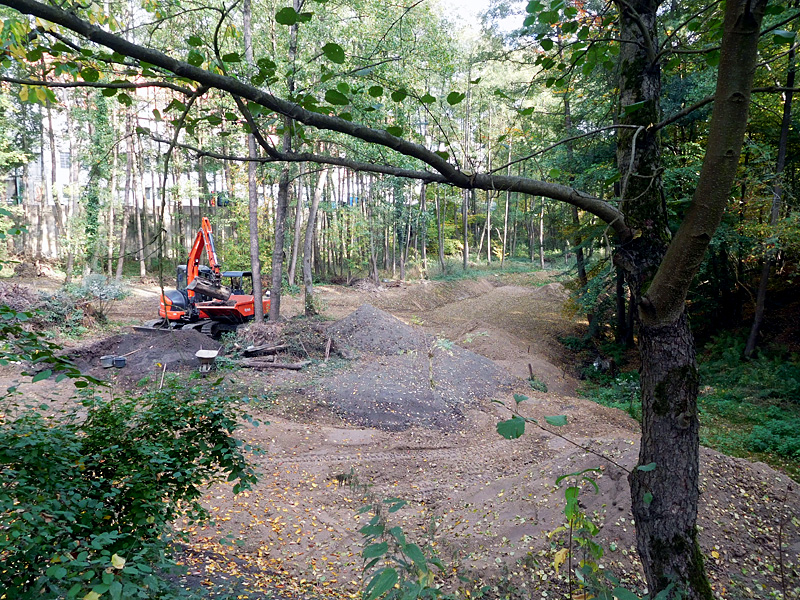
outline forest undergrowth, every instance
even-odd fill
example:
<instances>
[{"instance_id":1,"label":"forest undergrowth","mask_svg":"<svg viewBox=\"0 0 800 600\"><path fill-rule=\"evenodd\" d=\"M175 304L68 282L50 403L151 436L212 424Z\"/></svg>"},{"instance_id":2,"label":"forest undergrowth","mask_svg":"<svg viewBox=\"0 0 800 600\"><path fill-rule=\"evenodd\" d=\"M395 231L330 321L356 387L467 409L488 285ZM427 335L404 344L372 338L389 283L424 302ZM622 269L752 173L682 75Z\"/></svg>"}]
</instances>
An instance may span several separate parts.
<instances>
[{"instance_id":1,"label":"forest undergrowth","mask_svg":"<svg viewBox=\"0 0 800 600\"><path fill-rule=\"evenodd\" d=\"M742 358L747 336L726 331L710 339L697 353L701 380L699 402L701 444L729 455L766 463L785 472L796 481L800 481L800 432L796 427L800 414L800 356L779 345L767 345L749 361ZM590 363L581 371L585 382L579 391L581 395L600 404L624 410L637 420L641 419L639 376L633 356L610 344L602 346L605 354L612 356L620 369L617 373L603 372ZM574 350L580 347L579 341L570 339L564 343Z\"/></svg>"}]
</instances>

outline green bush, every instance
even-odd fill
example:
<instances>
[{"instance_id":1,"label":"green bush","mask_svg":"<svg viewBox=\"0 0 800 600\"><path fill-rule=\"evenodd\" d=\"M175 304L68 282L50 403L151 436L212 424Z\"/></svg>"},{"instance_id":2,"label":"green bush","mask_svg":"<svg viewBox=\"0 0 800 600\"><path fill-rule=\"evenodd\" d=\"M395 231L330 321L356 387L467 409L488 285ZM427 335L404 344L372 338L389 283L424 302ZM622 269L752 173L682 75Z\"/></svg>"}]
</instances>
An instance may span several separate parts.
<instances>
[{"instance_id":1,"label":"green bush","mask_svg":"<svg viewBox=\"0 0 800 600\"><path fill-rule=\"evenodd\" d=\"M762 452L773 453L790 458L800 459L800 431L796 420L771 419L763 424L754 426L747 442L750 449L756 452Z\"/></svg>"},{"instance_id":2,"label":"green bush","mask_svg":"<svg viewBox=\"0 0 800 600\"><path fill-rule=\"evenodd\" d=\"M624 410L632 417L638 420L641 419L641 390L638 372L624 372L613 378L609 378L601 384L590 382L583 386L579 391L581 395L599 404Z\"/></svg>"},{"instance_id":3,"label":"green bush","mask_svg":"<svg viewBox=\"0 0 800 600\"><path fill-rule=\"evenodd\" d=\"M64 288L67 293L78 301L82 300L89 304L95 317L102 322L106 320L108 312L113 302L125 298L128 293L119 281L111 280L100 274L92 274L85 276L79 285L69 285Z\"/></svg>"},{"instance_id":4,"label":"green bush","mask_svg":"<svg viewBox=\"0 0 800 600\"><path fill-rule=\"evenodd\" d=\"M180 516L199 521L208 515L199 502L202 486L221 478L235 482L235 493L257 481L245 458L243 445L231 435L238 427L236 407L225 395L205 388L187 389L173 382L167 389L152 391L142 396L106 399L89 392L82 399L84 417L58 415L53 417L33 409L0 426L0 474L5 484L0 490L0 586L6 592L5 598L96 598L107 593L111 599L168 597L169 585L159 575L173 564L169 557L170 522Z\"/></svg>"}]
</instances>

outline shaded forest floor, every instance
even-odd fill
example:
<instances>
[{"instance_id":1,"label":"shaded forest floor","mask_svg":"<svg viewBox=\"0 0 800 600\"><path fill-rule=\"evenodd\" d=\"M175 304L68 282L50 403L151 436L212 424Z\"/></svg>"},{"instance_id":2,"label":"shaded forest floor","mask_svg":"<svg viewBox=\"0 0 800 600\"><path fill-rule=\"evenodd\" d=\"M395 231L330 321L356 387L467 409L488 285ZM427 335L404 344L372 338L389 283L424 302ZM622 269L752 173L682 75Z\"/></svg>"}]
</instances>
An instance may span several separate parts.
<instances>
[{"instance_id":1,"label":"shaded forest floor","mask_svg":"<svg viewBox=\"0 0 800 600\"><path fill-rule=\"evenodd\" d=\"M564 532L551 535L564 521L564 491L555 486L557 476L591 467L599 467L597 495L589 486L581 491L581 508L601 528L598 538L607 551L600 563L622 576L632 589L641 589L626 470L636 465L639 425L623 412L576 397L578 367L557 338L581 333L581 326L561 313L567 292L541 272L461 281L422 283L393 288L318 286L325 320L310 328L319 334L293 346L297 358L314 359L303 371L223 370L230 393L249 399L247 411L267 425L244 428L242 436L265 452L253 457L262 479L255 489L234 497L228 484L216 486L203 498L215 520L204 526L178 525L188 536L182 559L190 568L182 584L250 598L348 595L362 586L361 529L370 518L358 510L389 498L403 498L407 506L387 516L390 526L401 526L407 538L437 553L447 568L442 580L476 597L528 597L567 592L565 569L555 570L552 561L567 540ZM788 477L766 466L703 449L699 541L718 598L765 598L787 582L787 597L798 597L800 548L799 493ZM518 441L503 440L495 431L496 422L509 417L509 411L492 400L514 404L514 392L531 397L519 406L525 416L567 415L568 425L557 430L530 429ZM157 309L158 288L144 285L112 308L111 321L134 323L152 318ZM25 386L38 398L68 393L63 384L41 382ZM286 298L282 306L288 316L301 311L301 298ZM328 337L334 350L327 362L318 351ZM611 458L608 462L565 441L561 436ZM193 348L172 342L169 351L193 355ZM548 392L532 390L530 373L546 385ZM276 339L291 332L292 321L275 330ZM151 356L151 379L158 377L157 356ZM3 370L0 383L11 383L11 372ZM192 372L174 362L182 378ZM125 372L114 372L122 386Z\"/></svg>"}]
</instances>

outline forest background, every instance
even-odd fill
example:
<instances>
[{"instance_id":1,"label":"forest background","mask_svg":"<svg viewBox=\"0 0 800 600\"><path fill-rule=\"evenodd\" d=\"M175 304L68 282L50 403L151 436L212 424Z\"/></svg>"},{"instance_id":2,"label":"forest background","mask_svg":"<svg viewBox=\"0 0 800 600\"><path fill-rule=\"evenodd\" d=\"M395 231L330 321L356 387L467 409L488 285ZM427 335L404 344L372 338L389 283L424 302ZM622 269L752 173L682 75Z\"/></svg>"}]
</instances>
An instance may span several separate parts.
<instances>
[{"instance_id":1,"label":"forest background","mask_svg":"<svg viewBox=\"0 0 800 600\"><path fill-rule=\"evenodd\" d=\"M58 261L68 276L100 271L111 277L170 273L184 258L202 216L212 217L225 269L271 264L274 317L280 313L280 291L299 285L302 261L308 262L303 283L310 293L313 279L348 282L357 277L402 278L457 273L479 265L563 264L576 278L574 308L589 320L589 342L618 357L650 327L646 298L667 245L694 213L704 160L713 141L710 118L725 56L723 3L532 2L518 5L496 4L485 14L481 38L463 43L453 25L425 2L388 10L380 3L297 2L293 5L116 3L75 8L84 24L107 31L138 49L160 48L198 71L125 52L62 18L61 25L107 47L86 45L47 21L57 21L32 3L8 2L0 40L4 48L0 126L0 169L9 174L5 194L10 219L27 229L5 252ZM672 270L692 282L683 293L695 335L715 352L708 364L732 364L736 384L721 393L714 410L724 413L748 398L747 418L761 428L729 446L774 454L778 461L796 461L800 445L792 424L797 414L796 304L798 237L797 127L792 111L798 8L786 3L759 3L759 33L749 69L755 93L730 178L716 183L720 214L688 266ZM278 101L213 84L213 76L232 75ZM644 414L658 387L654 382L645 393ZM631 47L649 62L636 67ZM671 308L663 319L679 323ZM643 366L659 362L645 355Z\"/></svg>"}]
</instances>

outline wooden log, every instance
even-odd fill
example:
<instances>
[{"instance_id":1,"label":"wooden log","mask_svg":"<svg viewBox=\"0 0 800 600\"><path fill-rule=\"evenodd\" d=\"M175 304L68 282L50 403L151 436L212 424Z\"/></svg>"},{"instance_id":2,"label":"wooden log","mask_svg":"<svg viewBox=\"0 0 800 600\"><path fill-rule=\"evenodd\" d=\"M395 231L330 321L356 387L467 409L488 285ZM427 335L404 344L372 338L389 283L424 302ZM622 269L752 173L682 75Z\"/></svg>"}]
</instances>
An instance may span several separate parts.
<instances>
[{"instance_id":1,"label":"wooden log","mask_svg":"<svg viewBox=\"0 0 800 600\"><path fill-rule=\"evenodd\" d=\"M219 300L226 301L230 298L232 292L228 287L220 285L218 286L214 285L213 282L207 281L200 277L196 277L187 287L188 290L191 290Z\"/></svg>"},{"instance_id":2,"label":"wooden log","mask_svg":"<svg viewBox=\"0 0 800 600\"><path fill-rule=\"evenodd\" d=\"M245 356L254 356L274 354L281 350L288 348L288 344L281 344L272 346L271 345L249 346L242 351Z\"/></svg>"}]
</instances>

